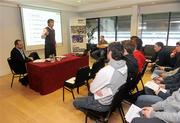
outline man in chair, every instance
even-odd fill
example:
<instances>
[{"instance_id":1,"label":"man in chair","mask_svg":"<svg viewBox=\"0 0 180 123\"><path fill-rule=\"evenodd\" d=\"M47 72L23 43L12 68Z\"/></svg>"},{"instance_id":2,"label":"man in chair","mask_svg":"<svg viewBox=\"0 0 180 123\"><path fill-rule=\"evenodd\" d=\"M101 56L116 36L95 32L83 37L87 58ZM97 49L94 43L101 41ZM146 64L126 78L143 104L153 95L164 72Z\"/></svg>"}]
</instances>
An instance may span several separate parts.
<instances>
[{"instance_id":1,"label":"man in chair","mask_svg":"<svg viewBox=\"0 0 180 123\"><path fill-rule=\"evenodd\" d=\"M83 111L84 108L102 112L107 111L109 110L110 106L109 106L112 102L113 97L118 90L120 86L121 86L126 82L127 76L127 69L126 62L123 58L124 49L121 43L120 42L116 42L112 43L108 46L107 57L109 60L109 64L100 70L99 71L96 76L92 83L90 85L90 93L88 96L79 98L76 98L74 102L73 103L76 108Z\"/></svg>"},{"instance_id":2,"label":"man in chair","mask_svg":"<svg viewBox=\"0 0 180 123\"><path fill-rule=\"evenodd\" d=\"M22 41L19 39L15 40L14 43L15 47L12 49L11 54L11 59L13 63L13 69L15 73L19 74L23 74L27 73L26 66L25 64L27 64L25 63L31 60L27 57L26 56L23 49L24 45Z\"/></svg>"}]
</instances>

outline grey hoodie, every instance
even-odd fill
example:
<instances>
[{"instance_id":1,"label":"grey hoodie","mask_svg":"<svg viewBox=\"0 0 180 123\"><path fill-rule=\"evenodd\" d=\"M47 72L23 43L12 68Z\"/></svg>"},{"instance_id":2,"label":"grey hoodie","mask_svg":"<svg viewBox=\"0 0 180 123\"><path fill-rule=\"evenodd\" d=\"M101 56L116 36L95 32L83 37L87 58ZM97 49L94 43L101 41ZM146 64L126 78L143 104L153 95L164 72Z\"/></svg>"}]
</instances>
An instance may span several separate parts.
<instances>
[{"instance_id":1,"label":"grey hoodie","mask_svg":"<svg viewBox=\"0 0 180 123\"><path fill-rule=\"evenodd\" d=\"M169 97L165 100L157 103L153 105L152 106L154 110L151 114L151 117L156 117L168 123L180 123L180 88L179 90L174 92L172 95L172 96Z\"/></svg>"},{"instance_id":2,"label":"grey hoodie","mask_svg":"<svg viewBox=\"0 0 180 123\"><path fill-rule=\"evenodd\" d=\"M97 101L103 105L107 105L111 104L113 97L118 90L120 86L124 84L126 82L127 78L127 70L126 61L122 60L117 61L113 60L110 60L110 61L107 66L106 66L100 70L91 84L91 85L90 89L92 93L94 93L100 90L103 91L107 91L105 90L110 89L112 92L112 94L104 97L100 99Z\"/></svg>"}]
</instances>

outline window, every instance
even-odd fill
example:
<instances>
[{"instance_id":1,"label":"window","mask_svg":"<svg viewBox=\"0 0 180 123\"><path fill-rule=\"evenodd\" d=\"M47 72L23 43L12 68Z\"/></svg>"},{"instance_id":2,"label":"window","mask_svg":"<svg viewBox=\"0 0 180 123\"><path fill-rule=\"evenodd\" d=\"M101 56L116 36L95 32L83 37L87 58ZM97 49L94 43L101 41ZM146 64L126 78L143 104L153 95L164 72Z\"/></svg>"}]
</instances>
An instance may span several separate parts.
<instances>
[{"instance_id":1,"label":"window","mask_svg":"<svg viewBox=\"0 0 180 123\"><path fill-rule=\"evenodd\" d=\"M99 39L100 35L104 35L106 41L107 39L108 43L115 41L119 41L126 40L130 38L130 30L131 20L131 16L118 16L120 17L115 16L113 17L105 17L101 18L87 19L86 22L86 28L87 26L86 32L87 30L87 35L88 39L87 39L89 43L97 44Z\"/></svg>"},{"instance_id":2,"label":"window","mask_svg":"<svg viewBox=\"0 0 180 123\"><path fill-rule=\"evenodd\" d=\"M171 19L170 24L169 36L168 45L171 46L175 46L176 44L176 42L180 41L180 13L171 13L171 17L170 21Z\"/></svg>"},{"instance_id":3,"label":"window","mask_svg":"<svg viewBox=\"0 0 180 123\"><path fill-rule=\"evenodd\" d=\"M115 27L116 17L107 17L103 18L100 18L100 35L104 35L106 41L110 42L108 43L115 41Z\"/></svg>"},{"instance_id":4,"label":"window","mask_svg":"<svg viewBox=\"0 0 180 123\"><path fill-rule=\"evenodd\" d=\"M141 27L139 27L141 30L141 37L143 41L144 46L146 44L153 44L153 45L157 42L159 41L164 43L166 45L168 30L168 26L169 14L167 13L164 13L160 14L154 14L142 15L142 20Z\"/></svg>"},{"instance_id":5,"label":"window","mask_svg":"<svg viewBox=\"0 0 180 123\"><path fill-rule=\"evenodd\" d=\"M88 41L89 43L96 44L98 43L98 19L87 19L86 22L86 28Z\"/></svg>"},{"instance_id":6,"label":"window","mask_svg":"<svg viewBox=\"0 0 180 123\"><path fill-rule=\"evenodd\" d=\"M123 16L121 17L117 17L117 41L128 40L130 37L130 30L131 20L131 16Z\"/></svg>"}]
</instances>

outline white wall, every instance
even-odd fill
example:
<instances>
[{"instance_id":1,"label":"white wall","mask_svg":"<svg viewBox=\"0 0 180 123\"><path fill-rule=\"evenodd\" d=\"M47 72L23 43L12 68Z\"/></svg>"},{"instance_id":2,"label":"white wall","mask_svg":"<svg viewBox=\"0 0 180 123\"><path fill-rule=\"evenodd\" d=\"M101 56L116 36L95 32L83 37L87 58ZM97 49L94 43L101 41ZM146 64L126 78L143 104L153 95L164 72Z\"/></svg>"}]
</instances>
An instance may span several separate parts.
<instances>
[{"instance_id":1,"label":"white wall","mask_svg":"<svg viewBox=\"0 0 180 123\"><path fill-rule=\"evenodd\" d=\"M10 73L10 71L9 67L7 63L7 59L10 55L10 53L11 49L14 47L14 43L13 45L15 39L22 39L22 30L20 14L19 7L18 9L17 5L8 5L0 4L0 38L0 76ZM57 53L58 55L68 53L70 52L70 39L69 26L69 22L70 18L75 17L77 17L77 13L65 11L61 11L62 25L62 33L63 43L61 46L57 47ZM44 57L44 50L38 50L38 54L42 57ZM27 54L29 53L28 51Z\"/></svg>"}]
</instances>

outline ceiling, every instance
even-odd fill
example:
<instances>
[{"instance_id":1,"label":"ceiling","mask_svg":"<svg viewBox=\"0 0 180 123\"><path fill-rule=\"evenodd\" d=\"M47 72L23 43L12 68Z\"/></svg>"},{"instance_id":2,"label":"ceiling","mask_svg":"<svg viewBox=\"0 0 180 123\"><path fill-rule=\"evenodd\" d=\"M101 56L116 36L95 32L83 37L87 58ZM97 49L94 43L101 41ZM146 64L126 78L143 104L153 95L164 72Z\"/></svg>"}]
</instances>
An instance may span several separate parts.
<instances>
[{"instance_id":1,"label":"ceiling","mask_svg":"<svg viewBox=\"0 0 180 123\"><path fill-rule=\"evenodd\" d=\"M9 3L21 4L39 5L46 6L50 6L63 9L62 8L62 5L69 9L71 9L71 11L83 12L94 11L109 9L114 9L128 7L135 5L151 5L163 3L180 2L180 0L1 0L1 1Z\"/></svg>"}]
</instances>

